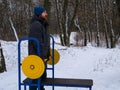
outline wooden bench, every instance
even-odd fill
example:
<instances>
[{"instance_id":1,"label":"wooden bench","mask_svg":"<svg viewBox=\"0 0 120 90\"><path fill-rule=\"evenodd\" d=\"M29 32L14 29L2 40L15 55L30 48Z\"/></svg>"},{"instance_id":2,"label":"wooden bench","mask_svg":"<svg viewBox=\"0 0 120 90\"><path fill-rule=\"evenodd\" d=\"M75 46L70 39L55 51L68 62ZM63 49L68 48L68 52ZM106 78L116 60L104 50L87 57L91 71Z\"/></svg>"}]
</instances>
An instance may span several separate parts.
<instances>
[{"instance_id":1,"label":"wooden bench","mask_svg":"<svg viewBox=\"0 0 120 90\"><path fill-rule=\"evenodd\" d=\"M92 90L93 82L93 80L89 79L76 79L62 78L53 78L55 79L49 78L44 79L41 83L41 85L50 86L52 86L54 83L54 86L59 86L72 87L80 87L89 88L89 90ZM28 78L27 78L22 82L24 83L28 83Z\"/></svg>"}]
</instances>

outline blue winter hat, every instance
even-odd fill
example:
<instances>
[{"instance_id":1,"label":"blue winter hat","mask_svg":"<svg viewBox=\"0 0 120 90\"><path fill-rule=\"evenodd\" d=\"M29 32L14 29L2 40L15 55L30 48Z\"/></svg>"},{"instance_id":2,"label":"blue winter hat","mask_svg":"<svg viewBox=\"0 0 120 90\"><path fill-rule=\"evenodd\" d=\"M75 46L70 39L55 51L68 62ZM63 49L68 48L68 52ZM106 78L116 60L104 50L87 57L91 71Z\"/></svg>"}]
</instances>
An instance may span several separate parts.
<instances>
[{"instance_id":1,"label":"blue winter hat","mask_svg":"<svg viewBox=\"0 0 120 90\"><path fill-rule=\"evenodd\" d=\"M39 6L35 6L34 9L34 14L38 16L40 15L45 11L46 11L44 7Z\"/></svg>"}]
</instances>

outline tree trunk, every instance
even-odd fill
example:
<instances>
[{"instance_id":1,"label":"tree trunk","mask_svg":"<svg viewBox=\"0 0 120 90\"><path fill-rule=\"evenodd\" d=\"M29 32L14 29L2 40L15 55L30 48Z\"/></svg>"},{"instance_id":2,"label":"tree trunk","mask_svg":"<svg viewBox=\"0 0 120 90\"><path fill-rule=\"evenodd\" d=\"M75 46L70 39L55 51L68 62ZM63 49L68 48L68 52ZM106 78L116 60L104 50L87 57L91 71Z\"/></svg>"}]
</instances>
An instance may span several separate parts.
<instances>
[{"instance_id":1,"label":"tree trunk","mask_svg":"<svg viewBox=\"0 0 120 90\"><path fill-rule=\"evenodd\" d=\"M49 22L50 18L51 12L50 13L51 9L51 4L50 0L44 0L44 6L48 14L48 18L47 18Z\"/></svg>"},{"instance_id":2,"label":"tree trunk","mask_svg":"<svg viewBox=\"0 0 120 90\"><path fill-rule=\"evenodd\" d=\"M105 15L103 3L103 0L101 0L101 5L103 18L104 22L103 20L105 28L105 37L106 43L106 47L109 48L109 44L107 31L107 30L106 17Z\"/></svg>"},{"instance_id":3,"label":"tree trunk","mask_svg":"<svg viewBox=\"0 0 120 90\"><path fill-rule=\"evenodd\" d=\"M4 72L5 71L6 71L5 58L4 60L3 50L2 52L1 42L0 44L0 73Z\"/></svg>"},{"instance_id":4,"label":"tree trunk","mask_svg":"<svg viewBox=\"0 0 120 90\"><path fill-rule=\"evenodd\" d=\"M120 17L120 0L116 0L116 2L118 10L119 15Z\"/></svg>"},{"instance_id":5,"label":"tree trunk","mask_svg":"<svg viewBox=\"0 0 120 90\"><path fill-rule=\"evenodd\" d=\"M98 5L98 0L96 0L96 23L97 35L97 45L99 48L100 44L100 36L99 27L99 23L98 14L99 12L98 11L98 7L99 3Z\"/></svg>"},{"instance_id":6,"label":"tree trunk","mask_svg":"<svg viewBox=\"0 0 120 90\"><path fill-rule=\"evenodd\" d=\"M84 34L84 46L87 46L87 33L85 29Z\"/></svg>"},{"instance_id":7,"label":"tree trunk","mask_svg":"<svg viewBox=\"0 0 120 90\"><path fill-rule=\"evenodd\" d=\"M115 36L112 23L113 23L112 20L112 16L111 18L112 13L111 8L111 0L109 0L109 13L110 17L109 15L110 19L109 17L110 25L110 38L111 48L114 48L115 46Z\"/></svg>"}]
</instances>

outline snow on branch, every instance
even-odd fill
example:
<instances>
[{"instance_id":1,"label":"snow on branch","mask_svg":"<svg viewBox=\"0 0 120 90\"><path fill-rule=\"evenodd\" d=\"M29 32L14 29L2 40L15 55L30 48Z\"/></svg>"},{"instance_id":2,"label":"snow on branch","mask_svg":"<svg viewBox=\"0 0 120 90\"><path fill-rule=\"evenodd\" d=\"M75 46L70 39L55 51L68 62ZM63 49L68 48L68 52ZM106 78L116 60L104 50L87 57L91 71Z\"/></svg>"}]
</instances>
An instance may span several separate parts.
<instances>
[{"instance_id":1,"label":"snow on branch","mask_svg":"<svg viewBox=\"0 0 120 90\"><path fill-rule=\"evenodd\" d=\"M12 28L17 41L19 40L18 37L17 33L14 26L12 21L10 16L9 19L9 20Z\"/></svg>"}]
</instances>

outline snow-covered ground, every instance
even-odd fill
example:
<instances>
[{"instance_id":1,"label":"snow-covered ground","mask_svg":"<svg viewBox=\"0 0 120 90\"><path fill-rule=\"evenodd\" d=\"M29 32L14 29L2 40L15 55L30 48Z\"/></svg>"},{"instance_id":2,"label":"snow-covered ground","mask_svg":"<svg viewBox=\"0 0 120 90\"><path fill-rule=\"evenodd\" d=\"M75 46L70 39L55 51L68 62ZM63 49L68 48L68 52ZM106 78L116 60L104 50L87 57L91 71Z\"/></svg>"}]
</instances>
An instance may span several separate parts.
<instances>
[{"instance_id":1,"label":"snow-covered ground","mask_svg":"<svg viewBox=\"0 0 120 90\"><path fill-rule=\"evenodd\" d=\"M89 43L86 47L70 47L70 48L59 46L61 45L55 45L55 48L59 51L60 55L60 60L58 64L56 65L55 66L55 77L63 78L88 79L93 79L94 83L93 88L93 90L120 90L120 50L119 48L109 49L92 47ZM18 63L17 46L17 42L10 42L2 41L2 45L6 62L7 68L7 72L0 74L0 90L18 90ZM55 87L55 90L87 90L89 89L81 88L61 87ZM22 57L25 58L23 57L27 56L27 44L28 43L24 42L22 44ZM45 86L46 90L52 90L51 87L46 87ZM48 76L52 76L50 74L52 73L48 72ZM23 78L25 78L24 74L23 76L22 74Z\"/></svg>"}]
</instances>

